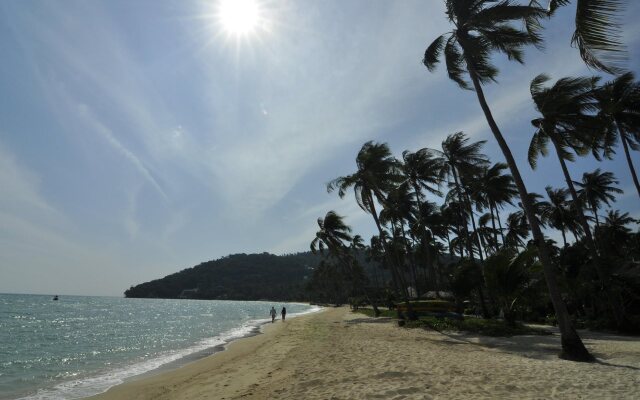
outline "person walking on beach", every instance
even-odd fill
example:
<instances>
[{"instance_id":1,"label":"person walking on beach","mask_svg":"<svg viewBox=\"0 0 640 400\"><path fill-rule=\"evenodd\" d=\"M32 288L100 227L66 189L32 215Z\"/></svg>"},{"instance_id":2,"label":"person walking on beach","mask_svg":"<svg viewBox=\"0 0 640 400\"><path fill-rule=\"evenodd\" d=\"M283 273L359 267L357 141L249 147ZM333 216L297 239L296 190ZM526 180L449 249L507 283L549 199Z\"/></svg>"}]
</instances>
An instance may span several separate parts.
<instances>
[{"instance_id":1,"label":"person walking on beach","mask_svg":"<svg viewBox=\"0 0 640 400\"><path fill-rule=\"evenodd\" d=\"M272 323L273 323L277 314L277 312L273 306L272 307L270 311L270 314L272 319Z\"/></svg>"},{"instance_id":2,"label":"person walking on beach","mask_svg":"<svg viewBox=\"0 0 640 400\"><path fill-rule=\"evenodd\" d=\"M283 323L285 321L286 313L286 309L287 308L283 307L281 313Z\"/></svg>"}]
</instances>

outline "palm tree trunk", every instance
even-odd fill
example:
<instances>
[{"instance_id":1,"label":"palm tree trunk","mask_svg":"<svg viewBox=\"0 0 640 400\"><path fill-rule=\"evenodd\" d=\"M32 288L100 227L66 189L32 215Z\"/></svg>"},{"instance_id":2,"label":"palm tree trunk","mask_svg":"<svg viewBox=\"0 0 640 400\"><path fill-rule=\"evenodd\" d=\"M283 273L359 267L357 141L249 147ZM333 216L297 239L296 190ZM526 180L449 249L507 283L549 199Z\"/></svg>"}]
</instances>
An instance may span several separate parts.
<instances>
[{"instance_id":1,"label":"palm tree trunk","mask_svg":"<svg viewBox=\"0 0 640 400\"><path fill-rule=\"evenodd\" d=\"M635 186L640 198L640 184L637 177L636 172L631 159L627 141L624 131L620 124L616 122L623 146L626 158L632 177Z\"/></svg>"},{"instance_id":2,"label":"palm tree trunk","mask_svg":"<svg viewBox=\"0 0 640 400\"><path fill-rule=\"evenodd\" d=\"M401 221L401 231L404 243L405 243L405 251L410 261L410 269L417 297L420 298L420 292L418 282L418 274L416 264L415 253L411 249L409 245L404 227L404 221Z\"/></svg>"},{"instance_id":3,"label":"palm tree trunk","mask_svg":"<svg viewBox=\"0 0 640 400\"><path fill-rule=\"evenodd\" d=\"M567 242L566 238L565 231L564 229L561 229L561 232L563 240L563 247L566 248L567 246Z\"/></svg>"},{"instance_id":4,"label":"palm tree trunk","mask_svg":"<svg viewBox=\"0 0 640 400\"><path fill-rule=\"evenodd\" d=\"M493 232L496 248L496 250L497 250L499 242L498 240L497 231L495 223L495 218L493 209L494 209L492 200L489 202L491 219L492 224Z\"/></svg>"},{"instance_id":5,"label":"palm tree trunk","mask_svg":"<svg viewBox=\"0 0 640 400\"><path fill-rule=\"evenodd\" d=\"M439 290L437 280L435 274L435 267L433 266L433 262L430 248L428 242L428 235L424 213L421 202L421 194L420 190L418 186L415 182L412 182L412 186L414 190L416 197L419 214L421 220L419 225L422 227L423 233L423 238L424 248L426 259L426 267L432 275L434 282L435 290L438 291Z\"/></svg>"},{"instance_id":6,"label":"palm tree trunk","mask_svg":"<svg viewBox=\"0 0 640 400\"><path fill-rule=\"evenodd\" d=\"M464 225L462 226L464 235L465 235L466 245L469 256L471 260L474 260L472 240L471 240L468 229L468 223L459 207L465 202L462 198L462 186L458 178L456 168L452 165L451 167L453 172L454 180L458 193L458 212L460 220ZM461 244L461 250L462 248L462 242Z\"/></svg>"},{"instance_id":7,"label":"palm tree trunk","mask_svg":"<svg viewBox=\"0 0 640 400\"><path fill-rule=\"evenodd\" d=\"M597 208L596 208L594 203L591 201L589 201L591 208L592 211L594 215L596 223L596 227L599 228L600 226L599 220L597 212Z\"/></svg>"},{"instance_id":8,"label":"palm tree trunk","mask_svg":"<svg viewBox=\"0 0 640 400\"><path fill-rule=\"evenodd\" d=\"M496 212L496 216L498 221L498 225L500 229L500 232L503 248L505 244L505 238L503 228L501 222L500 213L496 206L495 210Z\"/></svg>"},{"instance_id":9,"label":"palm tree trunk","mask_svg":"<svg viewBox=\"0 0 640 400\"><path fill-rule=\"evenodd\" d=\"M594 361L593 357L588 351L571 323L568 311L562 298L545 239L535 216L534 209L514 158L492 115L491 111L487 103L480 83L472 64L469 59L466 50L464 54L471 79L480 104L492 132L499 145L509 167L519 193L524 210L530 225L542 265L551 300L555 310L561 335L562 351L560 357L577 361Z\"/></svg>"}]
</instances>

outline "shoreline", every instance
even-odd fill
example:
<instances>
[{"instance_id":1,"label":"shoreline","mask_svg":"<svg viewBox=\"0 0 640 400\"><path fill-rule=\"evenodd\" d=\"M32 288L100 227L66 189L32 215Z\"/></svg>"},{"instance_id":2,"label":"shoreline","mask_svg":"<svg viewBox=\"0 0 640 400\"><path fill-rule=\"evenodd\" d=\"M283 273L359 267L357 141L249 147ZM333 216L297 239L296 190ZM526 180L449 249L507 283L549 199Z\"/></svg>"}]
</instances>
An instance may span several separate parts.
<instances>
[{"instance_id":1,"label":"shoreline","mask_svg":"<svg viewBox=\"0 0 640 400\"><path fill-rule=\"evenodd\" d=\"M229 347L236 342L240 341L263 334L266 327L273 325L282 320L279 316L273 324L267 319L259 319L248 322L249 331L239 336L232 336L228 338L220 339L224 342L185 355L176 359L160 365L147 371L124 378L121 382L110 386L104 390L79 399L92 399L103 394L116 387L165 374L169 374L204 359L210 358L228 350ZM322 311L323 307L302 303L296 303L308 305L312 308L304 312L290 314L287 321L304 316L314 314ZM226 332L214 337L208 339L214 339L220 336L224 337L227 333ZM243 329L241 327L235 329Z\"/></svg>"},{"instance_id":2,"label":"shoreline","mask_svg":"<svg viewBox=\"0 0 640 400\"><path fill-rule=\"evenodd\" d=\"M578 363L562 360L557 357L560 348L559 335L497 338L455 333L440 333L428 330L399 328L390 318L375 319L351 312L346 308L327 308L319 312L264 326L264 333L230 343L226 350L186 365L178 369L113 387L106 392L90 398L94 400L131 399L135 400L274 399L415 399L460 398L486 399L505 398L531 399L548 398L596 398L635 399L640 381L640 342L632 337L582 332L585 343L598 359L597 363Z\"/></svg>"},{"instance_id":3,"label":"shoreline","mask_svg":"<svg viewBox=\"0 0 640 400\"><path fill-rule=\"evenodd\" d=\"M64 399L69 398L84 399L104 393L114 387L147 378L172 372L190 364L225 351L229 345L239 340L262 334L265 325L270 325L270 317L249 320L237 326L210 337L206 337L184 348L177 348L149 359L139 361L131 360L129 364L123 365L75 380L68 380L57 383L52 386L28 392L19 393L7 398L24 400L39 399ZM301 312L293 312L288 315L292 319L317 312L323 308L305 303L291 303L308 306L308 309ZM1 394L0 398L5 398Z\"/></svg>"},{"instance_id":4,"label":"shoreline","mask_svg":"<svg viewBox=\"0 0 640 400\"><path fill-rule=\"evenodd\" d=\"M284 328L293 321L314 316L325 311L324 307L316 306L307 312L289 315L288 319L283 323L280 317L272 324L268 320L260 322L249 334L236 338L217 346L221 349L205 356L194 359L175 367L163 371L162 367L134 376L119 384L111 387L104 392L82 398L84 400L93 400L141 398L147 398L152 399L157 397L136 397L132 392L147 392L147 385L153 385L178 376L183 377L201 371L202 367L208 368L210 364L221 365L227 362L227 358L235 359L239 355L245 355L247 348L253 349L269 340L275 334Z\"/></svg>"}]
</instances>

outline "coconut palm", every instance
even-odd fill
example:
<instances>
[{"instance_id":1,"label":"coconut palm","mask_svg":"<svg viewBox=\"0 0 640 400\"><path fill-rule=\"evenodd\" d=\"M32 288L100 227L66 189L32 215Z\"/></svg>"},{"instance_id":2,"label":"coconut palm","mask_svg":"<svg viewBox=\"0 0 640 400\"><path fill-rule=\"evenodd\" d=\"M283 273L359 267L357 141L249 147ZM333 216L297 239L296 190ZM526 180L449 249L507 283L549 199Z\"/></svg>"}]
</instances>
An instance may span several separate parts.
<instances>
[{"instance_id":1,"label":"coconut palm","mask_svg":"<svg viewBox=\"0 0 640 400\"><path fill-rule=\"evenodd\" d=\"M326 248L329 254L341 259L345 256L347 247L353 240L351 233L351 228L345 224L342 217L333 211L328 211L324 218L318 218L317 222L319 229L316 234L310 245L311 252L315 254L318 252L323 253Z\"/></svg>"},{"instance_id":2,"label":"coconut palm","mask_svg":"<svg viewBox=\"0 0 640 400\"><path fill-rule=\"evenodd\" d=\"M597 226L600 225L597 211L602 203L610 206L610 202L615 202L615 197L612 193L620 194L624 191L612 186L619 183L615 178L613 173L609 172L602 172L599 168L590 173L585 172L582 178L582 182L573 182L580 187L578 194L585 204L589 206L594 216Z\"/></svg>"},{"instance_id":3,"label":"coconut palm","mask_svg":"<svg viewBox=\"0 0 640 400\"><path fill-rule=\"evenodd\" d=\"M490 0L445 0L447 18L455 26L451 32L440 36L426 49L423 62L430 71L434 71L443 53L449 77L463 88L470 88L463 75L468 75L491 130L506 160L516 185L537 246L545 277L562 336L562 357L584 361L593 359L585 347L570 321L568 312L561 295L546 243L540 226L536 223L533 208L528 198L528 193L512 153L493 117L484 95L482 84L497 80L498 69L491 63L490 57L494 51L503 53L511 60L523 63L523 50L526 45L541 45L542 39L537 30L537 20L545 16L547 11L539 7L512 5L507 1L497 2ZM517 28L511 22L525 22L526 28Z\"/></svg>"},{"instance_id":4,"label":"coconut palm","mask_svg":"<svg viewBox=\"0 0 640 400\"><path fill-rule=\"evenodd\" d=\"M625 49L621 41L621 34L620 15L624 8L624 0L576 0L575 29L571 42L579 49L581 57L588 66L609 73L619 72L626 58ZM572 2L571 0L548 0L548 13L552 15L558 7L564 6ZM533 0L532 3L538 5L540 0Z\"/></svg>"},{"instance_id":5,"label":"coconut palm","mask_svg":"<svg viewBox=\"0 0 640 400\"><path fill-rule=\"evenodd\" d=\"M528 154L528 160L531 166L535 168L539 154L547 155L548 142L552 143L561 166L565 180L574 203L579 204L579 198L566 164L567 160L574 161L574 152L580 155L588 153L588 144L601 125L597 116L589 113L596 108L593 89L598 78L562 78L549 88L543 86L550 78L541 73L532 81L530 87L531 94L537 110L542 116L533 120L532 124L536 129L530 144ZM583 231L594 262L598 259L597 249L590 228L582 210L578 209L577 217Z\"/></svg>"},{"instance_id":6,"label":"coconut palm","mask_svg":"<svg viewBox=\"0 0 640 400\"><path fill-rule=\"evenodd\" d=\"M339 197L343 198L349 188L353 187L357 204L366 212L371 214L378 230L380 239L387 236L381 222L376 207L377 202L384 207L388 193L394 189L403 179L399 161L393 157L387 144L370 141L363 145L356 158L357 172L346 176L337 178L327 184L327 191L331 192L337 189ZM396 287L405 299L408 300L407 287L401 273L401 266L393 255L396 252L385 251L386 257L392 257L388 263L392 271L392 276ZM383 244L388 243L384 239Z\"/></svg>"},{"instance_id":7,"label":"coconut palm","mask_svg":"<svg viewBox=\"0 0 640 400\"><path fill-rule=\"evenodd\" d=\"M504 242L505 246L516 249L519 247L526 248L526 244L525 240L529 235L529 225L523 211L517 211L513 213L510 213L507 217L505 227L505 240Z\"/></svg>"},{"instance_id":8,"label":"coconut palm","mask_svg":"<svg viewBox=\"0 0 640 400\"><path fill-rule=\"evenodd\" d=\"M474 232L476 230L475 221L470 201L468 197L467 188L467 182L464 178L472 175L481 168L487 165L489 162L486 155L482 154L481 150L486 141L471 142L461 131L447 136L447 137L442 143L442 151L436 150L431 150L435 157L441 168L441 177L453 178L453 188L448 195L449 197L454 196L458 202L466 208L466 212L471 220ZM461 227L468 245L470 257L473 258L473 241L470 239L466 222ZM478 252L482 259L481 244L477 241Z\"/></svg>"},{"instance_id":9,"label":"coconut palm","mask_svg":"<svg viewBox=\"0 0 640 400\"><path fill-rule=\"evenodd\" d=\"M312 253L322 252L327 249L330 255L339 261L342 271L342 275L347 277L354 285L356 290L363 292L369 301L373 308L376 316L380 315L375 301L369 296L364 288L365 279L361 268L356 261L355 257L350 253L349 248L357 245L362 242L351 235L351 228L345 224L343 218L334 211L328 211L324 218L318 218L317 222L319 227L315 237L312 241L310 245Z\"/></svg>"},{"instance_id":10,"label":"coconut palm","mask_svg":"<svg viewBox=\"0 0 640 400\"><path fill-rule=\"evenodd\" d=\"M631 233L631 229L626 226L640 221L630 217L628 213L621 214L619 210L609 210L607 214L603 225L623 235L627 235Z\"/></svg>"},{"instance_id":11,"label":"coconut palm","mask_svg":"<svg viewBox=\"0 0 640 400\"><path fill-rule=\"evenodd\" d=\"M640 185L630 154L629 148L636 151L640 150L640 83L634 80L634 73L628 72L603 85L596 90L595 95L599 108L599 117L604 121L606 126L599 138L598 149L602 151L603 155L608 158L612 157L618 137L622 143L627 163L639 197L640 197ZM598 155L598 150L593 154Z\"/></svg>"},{"instance_id":12,"label":"coconut palm","mask_svg":"<svg viewBox=\"0 0 640 400\"><path fill-rule=\"evenodd\" d=\"M353 174L337 178L327 184L327 191L331 192L337 189L339 197L343 198L349 188L353 187L356 200L361 209L372 215L381 237L385 236L383 230L376 207L376 202L384 204L387 193L402 179L399 161L393 157L387 144L369 141L363 145L356 158L357 171Z\"/></svg>"},{"instance_id":13,"label":"coconut palm","mask_svg":"<svg viewBox=\"0 0 640 400\"><path fill-rule=\"evenodd\" d=\"M543 211L544 216L550 227L558 230L561 232L563 240L563 247L567 246L566 232L568 231L576 233L580 229L578 225L575 221L575 210L573 210L571 204L568 199L569 197L569 190L565 188L555 189L550 186L545 188L549 201Z\"/></svg>"},{"instance_id":14,"label":"coconut palm","mask_svg":"<svg viewBox=\"0 0 640 400\"><path fill-rule=\"evenodd\" d=\"M511 175L502 173L509 167L503 163L497 163L489 167L483 167L478 175L471 183L472 197L477 204L482 205L489 208L495 243L498 243L496 225L495 220L499 213L498 209L503 207L506 203L513 205L513 199L518 193ZM504 237L500 228L503 242L504 242Z\"/></svg>"}]
</instances>

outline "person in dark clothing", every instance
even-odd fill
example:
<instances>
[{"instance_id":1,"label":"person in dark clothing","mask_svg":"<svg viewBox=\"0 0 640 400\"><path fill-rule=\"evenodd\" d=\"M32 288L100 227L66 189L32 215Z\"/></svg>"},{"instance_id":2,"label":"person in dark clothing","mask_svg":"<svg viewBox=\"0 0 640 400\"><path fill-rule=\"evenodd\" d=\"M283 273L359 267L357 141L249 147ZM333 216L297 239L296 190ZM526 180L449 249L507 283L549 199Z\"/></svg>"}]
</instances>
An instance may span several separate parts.
<instances>
[{"instance_id":1,"label":"person in dark clothing","mask_svg":"<svg viewBox=\"0 0 640 400\"><path fill-rule=\"evenodd\" d=\"M285 307L283 307L281 313L283 323L285 321L286 313L287 312Z\"/></svg>"}]
</instances>

